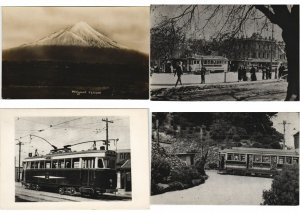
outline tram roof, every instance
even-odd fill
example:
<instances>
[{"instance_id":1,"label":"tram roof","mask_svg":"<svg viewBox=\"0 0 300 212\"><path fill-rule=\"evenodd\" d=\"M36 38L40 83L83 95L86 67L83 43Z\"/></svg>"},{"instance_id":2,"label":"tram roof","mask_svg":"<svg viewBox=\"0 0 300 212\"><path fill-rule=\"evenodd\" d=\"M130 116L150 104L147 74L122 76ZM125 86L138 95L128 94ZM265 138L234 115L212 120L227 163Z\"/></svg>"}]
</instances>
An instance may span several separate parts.
<instances>
[{"instance_id":1,"label":"tram roof","mask_svg":"<svg viewBox=\"0 0 300 212\"><path fill-rule=\"evenodd\" d=\"M299 152L298 152L295 150L291 150L273 149L255 148L250 148L238 147L234 147L230 149L228 149L220 150L220 153L244 153L261 154L278 155L296 156L299 156Z\"/></svg>"},{"instance_id":2,"label":"tram roof","mask_svg":"<svg viewBox=\"0 0 300 212\"><path fill-rule=\"evenodd\" d=\"M81 151L62 152L60 152L49 154L38 156L28 157L23 161L33 161L51 159L59 159L70 158L83 157L81 156L88 157L99 157L112 156L116 156L116 152L111 150L83 150Z\"/></svg>"},{"instance_id":3,"label":"tram roof","mask_svg":"<svg viewBox=\"0 0 300 212\"><path fill-rule=\"evenodd\" d=\"M227 58L222 56L208 55L194 55L194 56L183 58L186 59L217 59L228 60Z\"/></svg>"}]
</instances>

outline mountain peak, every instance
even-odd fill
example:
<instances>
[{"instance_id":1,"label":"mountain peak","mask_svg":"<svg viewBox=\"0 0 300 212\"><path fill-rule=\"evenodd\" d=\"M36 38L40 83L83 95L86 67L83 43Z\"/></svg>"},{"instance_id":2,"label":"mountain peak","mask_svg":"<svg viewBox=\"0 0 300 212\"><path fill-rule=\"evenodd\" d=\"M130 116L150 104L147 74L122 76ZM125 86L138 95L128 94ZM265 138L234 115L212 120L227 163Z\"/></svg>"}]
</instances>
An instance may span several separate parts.
<instances>
[{"instance_id":1,"label":"mountain peak","mask_svg":"<svg viewBox=\"0 0 300 212\"><path fill-rule=\"evenodd\" d=\"M51 34L35 42L29 44L24 46L41 45L52 46L84 46L88 47L109 48L127 48L121 45L120 45L111 39L97 31L84 21L80 21L70 27L68 27L57 32Z\"/></svg>"}]
</instances>

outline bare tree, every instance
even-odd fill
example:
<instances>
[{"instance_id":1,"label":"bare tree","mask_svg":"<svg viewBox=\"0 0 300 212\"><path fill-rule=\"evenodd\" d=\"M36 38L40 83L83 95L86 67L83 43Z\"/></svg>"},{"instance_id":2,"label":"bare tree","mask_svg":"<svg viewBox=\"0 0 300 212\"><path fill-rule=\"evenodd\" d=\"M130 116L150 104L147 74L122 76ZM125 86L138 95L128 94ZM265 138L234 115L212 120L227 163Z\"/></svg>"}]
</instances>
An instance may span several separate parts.
<instances>
[{"instance_id":1,"label":"bare tree","mask_svg":"<svg viewBox=\"0 0 300 212\"><path fill-rule=\"evenodd\" d=\"M162 28L171 23L176 23L181 30L185 29L188 27L195 27L195 29L200 31L204 34L207 30L214 32L211 36L219 41L227 39L227 40L244 34L250 26L256 26L258 31L262 32L264 30L268 27L268 23L271 23L279 27L282 31L282 38L286 46L286 53L288 64L288 86L286 98L287 101L295 100L299 101L299 5L270 5L268 6L262 5L183 5L178 5L177 13L172 16L165 18L158 24L151 29L157 29Z\"/></svg>"}]
</instances>

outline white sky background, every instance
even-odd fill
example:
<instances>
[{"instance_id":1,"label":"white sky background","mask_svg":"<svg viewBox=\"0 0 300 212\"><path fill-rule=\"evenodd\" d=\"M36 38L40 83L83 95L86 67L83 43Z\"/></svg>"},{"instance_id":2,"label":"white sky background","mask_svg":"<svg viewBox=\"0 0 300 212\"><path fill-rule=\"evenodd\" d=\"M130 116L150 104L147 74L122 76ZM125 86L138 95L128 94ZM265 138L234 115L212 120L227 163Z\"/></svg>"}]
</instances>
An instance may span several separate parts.
<instances>
[{"instance_id":1,"label":"white sky background","mask_svg":"<svg viewBox=\"0 0 300 212\"><path fill-rule=\"evenodd\" d=\"M119 43L128 47L145 53L149 53L149 7L2 7L3 30L3 42L2 47L5 49L19 46L26 43L30 43L40 39L50 34L77 23L81 21L85 22L98 31Z\"/></svg>"},{"instance_id":2,"label":"white sky background","mask_svg":"<svg viewBox=\"0 0 300 212\"><path fill-rule=\"evenodd\" d=\"M208 40L212 35L220 30L223 25L222 23L225 21L225 17L216 15L216 21L211 21L205 28L203 33L202 29L206 23L206 21L211 15L213 10L206 13L202 12L204 6L198 5L199 12L195 15L192 23L189 27L185 28L186 30L186 35L193 38L200 39L204 39ZM152 5L150 15L151 23L151 27L156 26L166 17L170 18L171 17L175 17L182 13L188 5ZM254 33L260 32L260 24L262 23L257 23L253 21L248 21L243 31L245 36L249 37ZM277 25L274 25L274 33L273 35L276 40L282 41L281 30ZM263 37L267 37L271 36L271 25L270 23L268 29L263 31L262 34ZM262 15L262 13L257 10L257 14ZM266 21L263 18L262 21ZM180 21L179 24L183 24ZM224 31L226 28L224 26ZM223 6L226 8L226 5Z\"/></svg>"},{"instance_id":3,"label":"white sky background","mask_svg":"<svg viewBox=\"0 0 300 212\"><path fill-rule=\"evenodd\" d=\"M22 154L21 158L22 160L27 157L29 152L34 153L36 148L40 154L44 155L49 153L52 148L48 143L39 138L32 137L31 143L29 134L33 134L42 137L60 149L65 145L70 144L93 140L106 140L106 125L102 118L107 118L105 117L85 117L18 117L15 121L15 138L25 137L20 139L24 144L22 147ZM117 149L130 149L130 140L129 117L112 116L114 117L106 117L111 120L115 123L109 123L109 139L120 139L117 143ZM87 143L78 145L70 148L77 151L86 150L92 147L93 143ZM112 140L109 147L110 150L117 150ZM18 163L18 146L16 144L15 152ZM97 150L101 146L103 146L103 142L97 142ZM59 124L59 123L66 122L68 123ZM40 133L39 130L45 130ZM54 127L50 127L51 124Z\"/></svg>"},{"instance_id":4,"label":"white sky background","mask_svg":"<svg viewBox=\"0 0 300 212\"><path fill-rule=\"evenodd\" d=\"M277 116L272 119L273 123L273 126L278 132L283 133L283 124L282 124L284 120L288 123L291 123L286 125L286 145L291 147L294 148L294 140L293 135L299 131L299 113L295 113L289 112L291 113L278 113Z\"/></svg>"}]
</instances>

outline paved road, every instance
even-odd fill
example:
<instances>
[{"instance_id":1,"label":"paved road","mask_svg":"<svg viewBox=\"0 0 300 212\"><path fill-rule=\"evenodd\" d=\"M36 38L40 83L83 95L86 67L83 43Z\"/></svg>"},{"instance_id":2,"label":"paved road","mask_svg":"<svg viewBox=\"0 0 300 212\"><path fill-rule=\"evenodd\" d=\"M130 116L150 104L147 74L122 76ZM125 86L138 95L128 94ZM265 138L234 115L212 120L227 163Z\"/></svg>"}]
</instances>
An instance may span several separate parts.
<instances>
[{"instance_id":1,"label":"paved road","mask_svg":"<svg viewBox=\"0 0 300 212\"><path fill-rule=\"evenodd\" d=\"M153 73L150 79L151 89L165 88L174 87L175 84L177 79L172 73ZM201 85L201 76L199 75L189 74L186 74L182 75L182 80L183 86ZM206 84L223 83L224 83L224 73L213 73L212 74L208 74L205 78ZM234 82L238 82L238 77L237 72L230 72L226 73L226 81L227 83ZM262 81L262 73L259 72L255 75L257 75L257 81ZM249 80L250 78L250 73L247 73L247 76ZM275 76L274 72L271 78L274 80Z\"/></svg>"},{"instance_id":2,"label":"paved road","mask_svg":"<svg viewBox=\"0 0 300 212\"><path fill-rule=\"evenodd\" d=\"M204 184L188 189L179 191L175 191L153 196L151 198L151 204L190 204L213 205L259 205L262 201L262 192L266 189L270 189L272 180L271 178L263 178L246 176L224 175L220 175L213 171L207 171L209 178Z\"/></svg>"},{"instance_id":3,"label":"paved road","mask_svg":"<svg viewBox=\"0 0 300 212\"><path fill-rule=\"evenodd\" d=\"M124 200L128 200L132 199L129 196L113 195L106 194L108 195L103 195L94 199L86 197L81 197L78 193L74 196L66 195L61 195L55 192L28 190L21 186L20 183L16 183L15 192L15 198L17 202L64 202L68 201L69 202L98 201L96 202L103 201L107 201Z\"/></svg>"},{"instance_id":4,"label":"paved road","mask_svg":"<svg viewBox=\"0 0 300 212\"><path fill-rule=\"evenodd\" d=\"M180 86L176 87L172 86L161 88L151 88L151 99L161 101L283 101L285 98L287 90L287 82L283 80L278 81L279 80L274 80L269 80L250 82L252 81L242 82L218 83L205 84L197 85L193 84Z\"/></svg>"}]
</instances>

